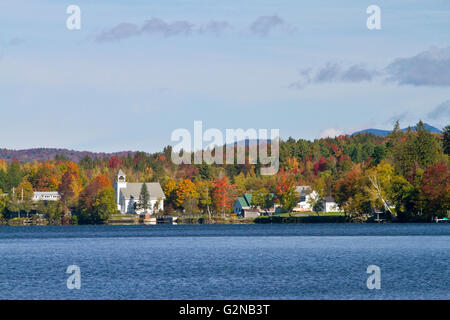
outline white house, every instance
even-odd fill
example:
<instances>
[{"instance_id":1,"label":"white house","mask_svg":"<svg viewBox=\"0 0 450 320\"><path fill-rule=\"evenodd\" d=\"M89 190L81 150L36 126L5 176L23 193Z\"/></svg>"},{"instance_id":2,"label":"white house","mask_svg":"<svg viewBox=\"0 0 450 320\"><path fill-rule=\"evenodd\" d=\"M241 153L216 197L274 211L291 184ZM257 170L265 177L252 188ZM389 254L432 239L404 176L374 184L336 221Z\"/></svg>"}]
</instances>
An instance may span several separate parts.
<instances>
[{"instance_id":1,"label":"white house","mask_svg":"<svg viewBox=\"0 0 450 320\"><path fill-rule=\"evenodd\" d=\"M139 199L143 183L132 183L126 182L126 176L121 169L116 176L115 184L117 209L122 213L134 213L139 214L143 212L143 209L138 209ZM152 183L145 183L150 196L149 211L153 213L164 209L164 202L165 196L160 184L157 181Z\"/></svg>"},{"instance_id":2,"label":"white house","mask_svg":"<svg viewBox=\"0 0 450 320\"><path fill-rule=\"evenodd\" d=\"M49 192L34 192L33 194L32 201L55 201L60 200L61 197L59 193L55 191L51 191Z\"/></svg>"},{"instance_id":3,"label":"white house","mask_svg":"<svg viewBox=\"0 0 450 320\"><path fill-rule=\"evenodd\" d=\"M335 201L334 197L330 196L325 196L323 199L322 207L324 212L343 212L343 210L341 210L339 206Z\"/></svg>"},{"instance_id":4,"label":"white house","mask_svg":"<svg viewBox=\"0 0 450 320\"><path fill-rule=\"evenodd\" d=\"M299 197L299 201L296 206L296 207L293 208L293 211L312 211L313 209L310 203L310 199L312 198L316 198L318 197L318 193L316 191L312 190L310 186L297 186L296 189L297 194L298 193Z\"/></svg>"}]
</instances>

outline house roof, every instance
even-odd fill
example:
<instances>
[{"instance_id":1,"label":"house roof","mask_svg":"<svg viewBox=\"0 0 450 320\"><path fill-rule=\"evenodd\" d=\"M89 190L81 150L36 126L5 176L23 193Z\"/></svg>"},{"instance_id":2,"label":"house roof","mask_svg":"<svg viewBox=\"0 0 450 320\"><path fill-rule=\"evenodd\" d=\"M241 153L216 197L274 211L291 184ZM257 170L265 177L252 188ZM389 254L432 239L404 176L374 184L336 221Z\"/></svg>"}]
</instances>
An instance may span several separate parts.
<instances>
[{"instance_id":1,"label":"house roof","mask_svg":"<svg viewBox=\"0 0 450 320\"><path fill-rule=\"evenodd\" d=\"M237 199L241 206L242 207L250 207L251 205L252 194L248 193L246 195L245 193L242 197L238 197L238 199Z\"/></svg>"},{"instance_id":2,"label":"house roof","mask_svg":"<svg viewBox=\"0 0 450 320\"><path fill-rule=\"evenodd\" d=\"M237 200L241 205L243 207L251 207L252 205L252 195L251 193L247 193L242 196L243 197L238 197ZM275 198L275 194L273 193L269 193L269 195L271 199Z\"/></svg>"},{"instance_id":3,"label":"house roof","mask_svg":"<svg viewBox=\"0 0 450 320\"><path fill-rule=\"evenodd\" d=\"M136 199L138 199L140 194L143 183L127 183L127 187L125 188L121 188L120 191L126 199L130 199L132 197ZM160 184L157 182L154 182L150 183L146 183L146 186L151 200L157 200L158 198L165 199L165 196Z\"/></svg>"},{"instance_id":4,"label":"house roof","mask_svg":"<svg viewBox=\"0 0 450 320\"><path fill-rule=\"evenodd\" d=\"M247 194L243 194L245 195L243 196L249 205L249 207L252 203L252 194L250 193L245 193Z\"/></svg>"},{"instance_id":5,"label":"house roof","mask_svg":"<svg viewBox=\"0 0 450 320\"><path fill-rule=\"evenodd\" d=\"M55 196L59 196L59 193L56 191L35 191L34 194L34 196L49 195Z\"/></svg>"},{"instance_id":6,"label":"house roof","mask_svg":"<svg viewBox=\"0 0 450 320\"><path fill-rule=\"evenodd\" d=\"M322 198L324 199L323 200L326 202L335 202L335 198L331 196L326 196Z\"/></svg>"},{"instance_id":7,"label":"house roof","mask_svg":"<svg viewBox=\"0 0 450 320\"><path fill-rule=\"evenodd\" d=\"M237 200L241 206L242 207L246 207L248 206L246 200L242 197L238 197Z\"/></svg>"}]
</instances>

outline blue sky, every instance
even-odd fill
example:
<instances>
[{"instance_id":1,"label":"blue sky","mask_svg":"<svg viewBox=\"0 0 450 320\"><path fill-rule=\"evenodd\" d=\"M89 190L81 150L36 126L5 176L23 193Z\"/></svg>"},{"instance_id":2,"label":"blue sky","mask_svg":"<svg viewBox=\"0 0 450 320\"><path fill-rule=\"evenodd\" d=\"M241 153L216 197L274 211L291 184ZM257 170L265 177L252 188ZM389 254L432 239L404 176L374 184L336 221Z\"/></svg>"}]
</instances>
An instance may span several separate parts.
<instances>
[{"instance_id":1,"label":"blue sky","mask_svg":"<svg viewBox=\"0 0 450 320\"><path fill-rule=\"evenodd\" d=\"M382 1L314 1L260 0L256 1L144 0L110 1L106 0L38 1L8 0L0 2L0 148L56 147L105 152L127 150L158 151L170 143L171 132L179 127L193 130L193 120L202 120L204 128L280 129L281 136L311 139L373 127L389 129L398 118L404 127L421 119L440 128L450 123L450 1L413 1L396 0ZM73 3L81 8L81 30L68 30L66 8ZM366 8L373 3L381 8L381 30L368 30Z\"/></svg>"}]
</instances>

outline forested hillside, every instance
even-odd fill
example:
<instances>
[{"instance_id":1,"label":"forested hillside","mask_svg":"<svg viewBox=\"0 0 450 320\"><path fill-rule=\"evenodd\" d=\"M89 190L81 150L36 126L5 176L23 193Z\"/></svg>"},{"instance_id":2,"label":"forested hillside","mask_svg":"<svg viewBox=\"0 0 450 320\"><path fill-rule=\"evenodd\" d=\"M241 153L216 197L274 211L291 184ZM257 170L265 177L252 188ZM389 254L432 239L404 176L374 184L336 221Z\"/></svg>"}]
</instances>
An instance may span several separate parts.
<instances>
[{"instance_id":1,"label":"forested hillside","mask_svg":"<svg viewBox=\"0 0 450 320\"><path fill-rule=\"evenodd\" d=\"M174 165L171 160L172 147L166 147L162 152L150 154L140 152L100 157L85 156L76 163L61 156L52 160L27 162L16 160L0 160L0 188L4 194L0 199L0 212L5 219L13 212L31 212L30 196L33 191L59 191L63 200L54 204L41 204L38 210L48 216L53 223L59 223L64 215L69 221L83 223L102 223L115 212L113 182L119 167L126 173L128 182L160 181L166 196L165 215L183 211L213 215L225 215L231 212L235 198L247 192L253 193L256 205L265 208L276 202L288 213L297 201L295 185L310 185L318 192L320 197L334 196L339 205L349 214L356 216L376 210L383 210L402 220L426 220L434 216L446 216L450 207L450 177L449 173L450 127L445 128L443 134L431 134L420 121L416 131L401 132L398 124L387 137L379 137L368 133L351 136L342 136L311 141L290 138L280 143L280 172L275 176L261 176L259 172L260 165L230 165ZM275 194L275 199L268 195ZM22 190L15 193L11 190Z\"/></svg>"}]
</instances>

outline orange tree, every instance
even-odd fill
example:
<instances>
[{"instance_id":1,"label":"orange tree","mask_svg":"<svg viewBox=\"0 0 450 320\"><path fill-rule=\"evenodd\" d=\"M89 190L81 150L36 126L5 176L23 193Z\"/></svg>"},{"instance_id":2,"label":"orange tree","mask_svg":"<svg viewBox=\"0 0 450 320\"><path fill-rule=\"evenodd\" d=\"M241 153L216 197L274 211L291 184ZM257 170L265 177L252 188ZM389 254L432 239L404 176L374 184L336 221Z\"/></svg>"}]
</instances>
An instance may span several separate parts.
<instances>
[{"instance_id":1,"label":"orange tree","mask_svg":"<svg viewBox=\"0 0 450 320\"><path fill-rule=\"evenodd\" d=\"M218 213L221 213L224 218L225 212L229 210L232 206L234 197L233 187L225 176L224 178L219 178L214 181L213 195L212 196L213 203Z\"/></svg>"},{"instance_id":2,"label":"orange tree","mask_svg":"<svg viewBox=\"0 0 450 320\"><path fill-rule=\"evenodd\" d=\"M62 201L66 207L73 203L73 202L78 196L81 190L82 181L79 173L79 169L76 163L72 162L68 162L64 167L64 173L61 179L61 183L58 186L58 192L60 193Z\"/></svg>"},{"instance_id":3,"label":"orange tree","mask_svg":"<svg viewBox=\"0 0 450 320\"><path fill-rule=\"evenodd\" d=\"M294 207L295 207L299 200L298 195L295 189L294 179L289 175L283 172L281 172L275 187L276 188L277 202L281 206L282 210L290 213Z\"/></svg>"}]
</instances>

